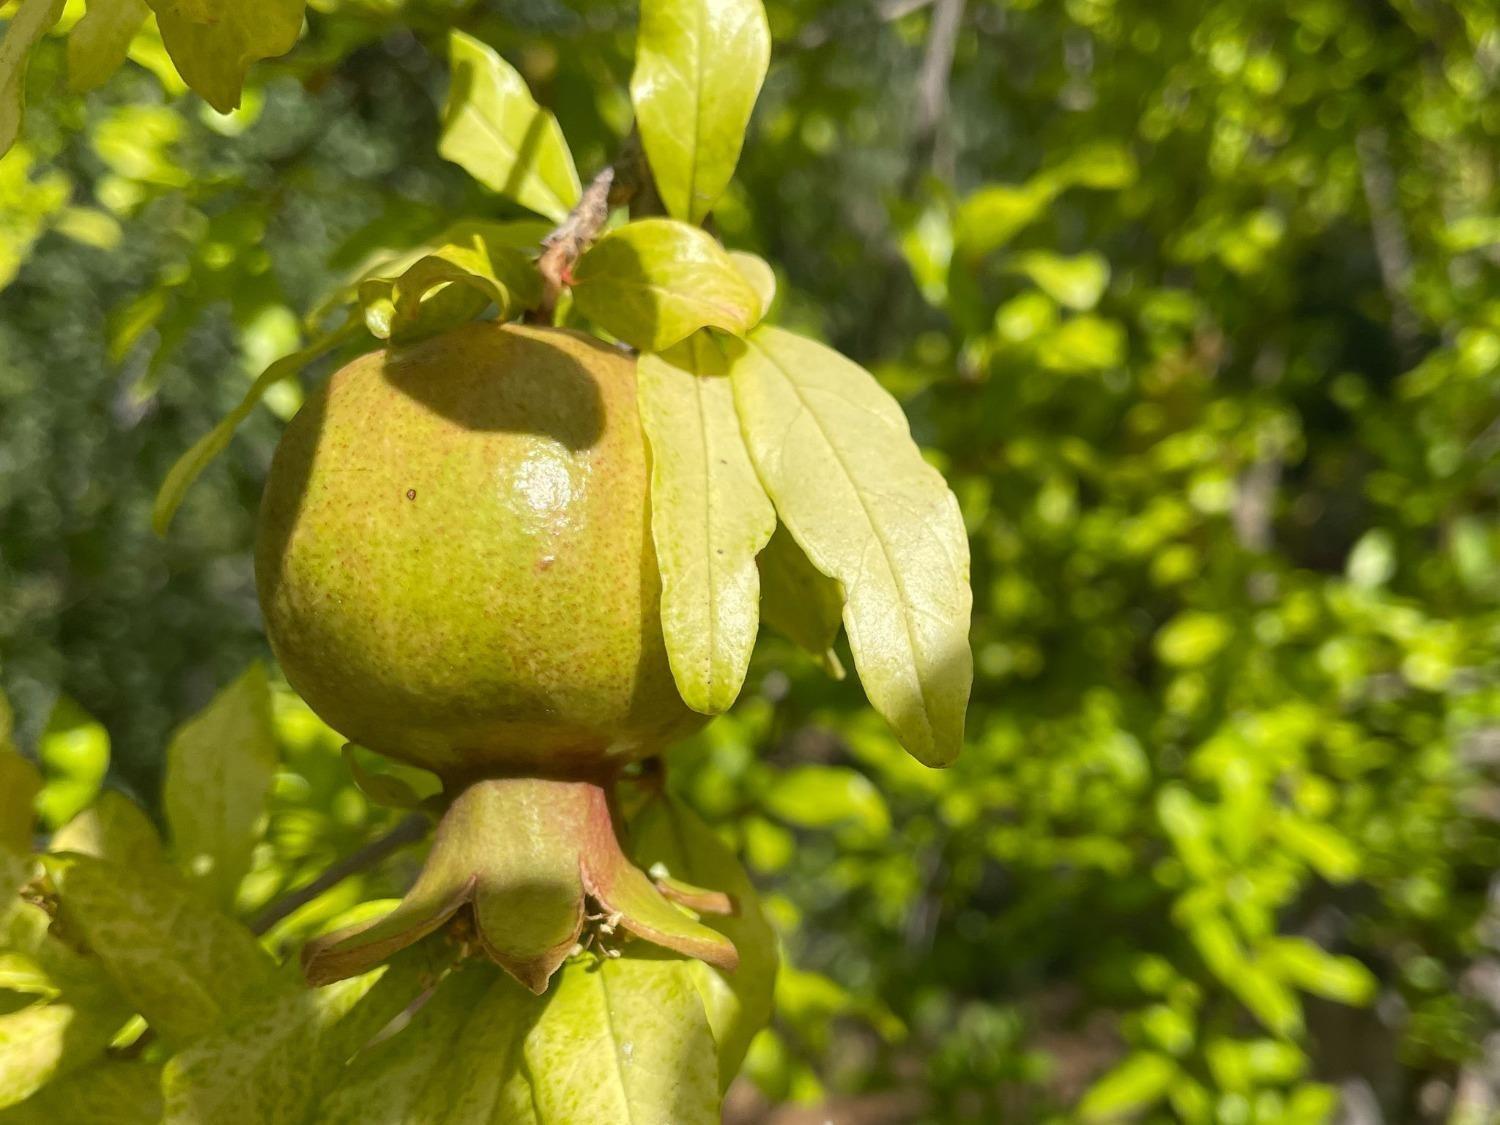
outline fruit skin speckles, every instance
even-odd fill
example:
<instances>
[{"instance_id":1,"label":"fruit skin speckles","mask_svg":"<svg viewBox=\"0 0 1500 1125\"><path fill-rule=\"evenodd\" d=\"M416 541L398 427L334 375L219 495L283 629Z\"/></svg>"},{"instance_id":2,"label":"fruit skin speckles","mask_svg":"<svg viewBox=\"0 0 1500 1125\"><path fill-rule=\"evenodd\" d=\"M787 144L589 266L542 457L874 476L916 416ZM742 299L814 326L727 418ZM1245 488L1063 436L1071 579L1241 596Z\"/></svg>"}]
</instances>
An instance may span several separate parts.
<instances>
[{"instance_id":1,"label":"fruit skin speckles","mask_svg":"<svg viewBox=\"0 0 1500 1125\"><path fill-rule=\"evenodd\" d=\"M486 774L524 772L560 777L604 775L694 730L704 721L683 705L671 677L657 615L661 587L649 528L648 460L635 403L635 363L631 357L572 331L475 322L410 348L364 356L337 372L289 425L275 456L262 505L256 555L257 578L268 635L291 684L325 720L349 740L461 781ZM380 496L405 496L401 519Z\"/></svg>"}]
</instances>

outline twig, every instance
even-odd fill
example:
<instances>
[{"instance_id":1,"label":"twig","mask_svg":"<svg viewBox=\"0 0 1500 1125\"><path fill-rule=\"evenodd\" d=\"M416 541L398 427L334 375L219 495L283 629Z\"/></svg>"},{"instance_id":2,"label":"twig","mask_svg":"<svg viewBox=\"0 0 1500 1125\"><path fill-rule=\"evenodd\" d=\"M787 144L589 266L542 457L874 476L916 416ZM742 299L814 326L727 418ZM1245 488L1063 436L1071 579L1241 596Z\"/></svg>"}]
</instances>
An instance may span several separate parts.
<instances>
[{"instance_id":1,"label":"twig","mask_svg":"<svg viewBox=\"0 0 1500 1125\"><path fill-rule=\"evenodd\" d=\"M1403 362L1409 366L1417 358L1419 322L1411 301L1412 256L1400 208L1395 173L1389 156L1387 135L1383 128L1371 125L1358 132L1355 143L1380 275L1392 308L1391 331Z\"/></svg>"},{"instance_id":2,"label":"twig","mask_svg":"<svg viewBox=\"0 0 1500 1125\"><path fill-rule=\"evenodd\" d=\"M631 203L649 187L649 177L638 133L632 132L616 162L597 173L567 217L543 241L543 251L537 262L543 281L543 296L533 318L540 323L551 324L561 291L573 283L572 270L578 259L603 229L612 210Z\"/></svg>"},{"instance_id":3,"label":"twig","mask_svg":"<svg viewBox=\"0 0 1500 1125\"><path fill-rule=\"evenodd\" d=\"M942 138L942 126L949 102L949 86L957 42L966 8L966 0L937 0L933 13L923 61L917 84L917 114L913 148L916 158L912 162L912 187L923 172L922 164L929 164L936 172L951 171L938 166L947 161L940 160L939 143Z\"/></svg>"},{"instance_id":4,"label":"twig","mask_svg":"<svg viewBox=\"0 0 1500 1125\"><path fill-rule=\"evenodd\" d=\"M414 814L405 818L389 831L330 867L310 883L272 902L249 925L253 933L262 934L297 910L347 878L374 866L402 847L421 840L431 826L431 818L422 814Z\"/></svg>"}]
</instances>

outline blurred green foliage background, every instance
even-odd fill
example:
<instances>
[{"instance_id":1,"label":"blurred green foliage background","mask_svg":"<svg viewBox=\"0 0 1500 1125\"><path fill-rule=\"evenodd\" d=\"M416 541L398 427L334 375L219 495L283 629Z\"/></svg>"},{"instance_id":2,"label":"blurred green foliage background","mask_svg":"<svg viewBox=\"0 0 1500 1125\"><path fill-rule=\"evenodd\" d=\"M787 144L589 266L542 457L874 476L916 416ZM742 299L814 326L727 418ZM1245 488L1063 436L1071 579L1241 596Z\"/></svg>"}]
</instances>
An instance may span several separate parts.
<instances>
[{"instance_id":1,"label":"blurred green foliage background","mask_svg":"<svg viewBox=\"0 0 1500 1125\"><path fill-rule=\"evenodd\" d=\"M973 543L977 680L964 757L940 774L907 759L850 685L768 635L742 704L673 756L675 785L743 850L778 922L787 953L774 1029L760 1037L728 1108L732 1121L898 1121L1493 1122L1500 1109L1500 154L1500 13L1489 0L1225 0L1166 4L1135 0L773 0L774 62L718 232L778 266L781 323L821 335L880 375L960 497ZM586 174L607 162L628 126L633 6L570 0L313 0L303 41L289 57L256 67L243 109L226 119L186 93L145 32L112 83L87 97L66 93L61 39L34 59L25 139L0 166L0 683L15 708L19 742L86 789L107 730L113 785L154 798L171 729L262 655L249 558L253 513L273 442L301 393L284 386L193 492L167 540L149 533L150 500L172 460L237 400L258 369L299 342L305 315L373 253L409 247L457 218L510 212L434 151L448 28L459 26L501 49L557 114ZM272 824L283 875L348 852L373 826L325 731L283 697L287 806Z\"/></svg>"}]
</instances>

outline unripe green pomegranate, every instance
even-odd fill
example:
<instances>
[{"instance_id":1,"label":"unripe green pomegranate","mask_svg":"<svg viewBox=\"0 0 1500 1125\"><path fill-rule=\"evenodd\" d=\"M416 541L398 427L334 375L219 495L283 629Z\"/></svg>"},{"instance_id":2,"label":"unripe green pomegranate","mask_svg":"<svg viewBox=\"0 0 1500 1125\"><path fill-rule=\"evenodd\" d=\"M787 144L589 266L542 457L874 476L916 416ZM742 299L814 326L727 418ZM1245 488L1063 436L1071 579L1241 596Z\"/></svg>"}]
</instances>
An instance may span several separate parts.
<instances>
[{"instance_id":1,"label":"unripe green pomegranate","mask_svg":"<svg viewBox=\"0 0 1500 1125\"><path fill-rule=\"evenodd\" d=\"M435 771L451 782L519 774L558 778L600 778L701 724L674 687L659 625L659 579L650 532L648 455L637 414L634 359L589 337L569 331L475 322L413 347L363 356L339 371L291 422L276 452L262 502L256 560L260 601L273 648L292 686L326 722L354 742Z\"/></svg>"}]
</instances>

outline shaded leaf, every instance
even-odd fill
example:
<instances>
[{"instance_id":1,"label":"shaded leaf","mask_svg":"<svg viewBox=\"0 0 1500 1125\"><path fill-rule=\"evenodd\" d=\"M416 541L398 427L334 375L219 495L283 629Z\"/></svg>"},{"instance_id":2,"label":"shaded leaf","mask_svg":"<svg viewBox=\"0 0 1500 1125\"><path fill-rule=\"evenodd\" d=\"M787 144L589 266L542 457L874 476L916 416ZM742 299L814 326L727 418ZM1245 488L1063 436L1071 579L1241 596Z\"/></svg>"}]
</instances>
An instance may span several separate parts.
<instances>
[{"instance_id":1,"label":"shaded leaf","mask_svg":"<svg viewBox=\"0 0 1500 1125\"><path fill-rule=\"evenodd\" d=\"M305 0L148 0L155 14L165 48L186 84L222 114L239 107L245 76L253 62L283 54L293 47L301 31Z\"/></svg>"},{"instance_id":2,"label":"shaded leaf","mask_svg":"<svg viewBox=\"0 0 1500 1125\"><path fill-rule=\"evenodd\" d=\"M0 1125L61 1125L65 1123L86 1123L90 1125L140 1125L161 1120L160 1065L145 1062L104 1059L69 1074L66 1081L52 1083L24 1102L0 1113Z\"/></svg>"},{"instance_id":3,"label":"shaded leaf","mask_svg":"<svg viewBox=\"0 0 1500 1125\"><path fill-rule=\"evenodd\" d=\"M579 199L581 187L571 153L553 115L537 105L520 74L488 46L461 31L450 34L451 83L445 106L439 152L443 157L460 165L482 184L537 213L560 222Z\"/></svg>"},{"instance_id":4,"label":"shaded leaf","mask_svg":"<svg viewBox=\"0 0 1500 1125\"><path fill-rule=\"evenodd\" d=\"M846 594L844 621L860 678L871 701L914 756L928 765L947 765L959 752L972 671L968 639L970 608L968 543L957 503L938 472L921 459L899 406L865 371L827 347L774 328L761 327L731 355L735 397L753 461L782 520L817 569L842 584Z\"/></svg>"},{"instance_id":5,"label":"shaded leaf","mask_svg":"<svg viewBox=\"0 0 1500 1125\"><path fill-rule=\"evenodd\" d=\"M232 908L237 887L249 868L252 850L259 838L277 758L269 685L264 668L257 662L175 733L167 749L163 803L178 863L208 901L227 911Z\"/></svg>"},{"instance_id":6,"label":"shaded leaf","mask_svg":"<svg viewBox=\"0 0 1500 1125\"><path fill-rule=\"evenodd\" d=\"M695 224L703 221L733 175L750 116L770 58L770 34L761 0L642 0L635 66L629 86L638 126L660 197L672 217Z\"/></svg>"},{"instance_id":7,"label":"shaded leaf","mask_svg":"<svg viewBox=\"0 0 1500 1125\"><path fill-rule=\"evenodd\" d=\"M7 851L23 856L32 850L34 827L34 814L33 803L42 786L41 777L30 761L0 742L0 855Z\"/></svg>"},{"instance_id":8,"label":"shaded leaf","mask_svg":"<svg viewBox=\"0 0 1500 1125\"><path fill-rule=\"evenodd\" d=\"M0 41L0 157L8 152L19 136L24 106L26 73L31 51L62 14L65 0L22 0L6 25L4 36Z\"/></svg>"},{"instance_id":9,"label":"shaded leaf","mask_svg":"<svg viewBox=\"0 0 1500 1125\"><path fill-rule=\"evenodd\" d=\"M226 448L236 429L251 413L272 386L296 374L309 364L333 350L358 331L358 323L352 321L316 340L303 349L274 362L255 380L240 403L207 434L192 446L172 467L157 494L152 513L152 525L157 534L164 535L188 489L206 467Z\"/></svg>"},{"instance_id":10,"label":"shaded leaf","mask_svg":"<svg viewBox=\"0 0 1500 1125\"><path fill-rule=\"evenodd\" d=\"M637 372L641 420L651 448L651 529L662 579L661 615L664 638L677 687L688 706L707 715L725 711L739 694L750 660L758 625L759 578L754 559L776 528L776 516L745 450L722 349L707 333L699 332L661 356L642 355Z\"/></svg>"},{"instance_id":11,"label":"shaded leaf","mask_svg":"<svg viewBox=\"0 0 1500 1125\"><path fill-rule=\"evenodd\" d=\"M836 679L843 679L844 668L832 648L841 628L845 600L840 585L817 570L784 525L778 524L776 531L757 559L761 577L761 617L764 622L822 661L826 671Z\"/></svg>"},{"instance_id":12,"label":"shaded leaf","mask_svg":"<svg viewBox=\"0 0 1500 1125\"><path fill-rule=\"evenodd\" d=\"M747 332L761 317L760 299L717 241L701 230L667 218L635 221L604 236L581 258L574 272L573 296L579 311L615 336L644 351L664 351L703 327L714 327L738 335Z\"/></svg>"},{"instance_id":13,"label":"shaded leaf","mask_svg":"<svg viewBox=\"0 0 1500 1125\"><path fill-rule=\"evenodd\" d=\"M144 0L88 0L85 14L68 34L67 49L69 85L74 92L85 92L101 86L125 61L133 37L151 11Z\"/></svg>"},{"instance_id":14,"label":"shaded leaf","mask_svg":"<svg viewBox=\"0 0 1500 1125\"><path fill-rule=\"evenodd\" d=\"M179 1043L221 1030L288 985L273 962L247 930L203 905L193 893L173 880L86 856L48 857L43 863L58 889L62 918L81 935L125 996L167 1041Z\"/></svg>"}]
</instances>

